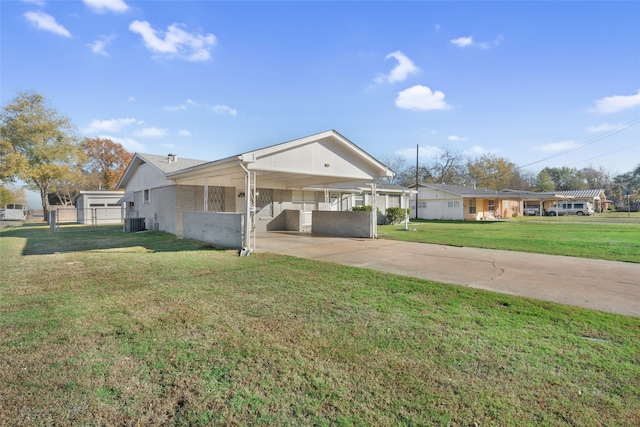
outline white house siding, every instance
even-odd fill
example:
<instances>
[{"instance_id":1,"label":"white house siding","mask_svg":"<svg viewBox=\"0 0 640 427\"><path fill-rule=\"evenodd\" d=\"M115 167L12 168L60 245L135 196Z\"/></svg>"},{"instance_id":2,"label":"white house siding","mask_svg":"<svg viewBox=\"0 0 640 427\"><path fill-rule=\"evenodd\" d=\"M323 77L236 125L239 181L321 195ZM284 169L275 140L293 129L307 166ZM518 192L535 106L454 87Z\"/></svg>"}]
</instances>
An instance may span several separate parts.
<instances>
[{"instance_id":1,"label":"white house siding","mask_svg":"<svg viewBox=\"0 0 640 427\"><path fill-rule=\"evenodd\" d=\"M425 219L460 220L464 220L464 206L463 199L456 195L446 192L428 188L420 187L418 195L418 202L426 202L426 207L418 207L418 218Z\"/></svg>"},{"instance_id":2,"label":"white house siding","mask_svg":"<svg viewBox=\"0 0 640 427\"><path fill-rule=\"evenodd\" d=\"M136 206L139 217L144 217L146 228L150 230L166 232L177 235L176 224L176 186L166 186L168 187L154 188L150 190L149 198L149 202L145 202L143 198L143 192L140 192L140 203L138 203L136 197Z\"/></svg>"},{"instance_id":3,"label":"white house siding","mask_svg":"<svg viewBox=\"0 0 640 427\"><path fill-rule=\"evenodd\" d=\"M126 188L127 192L134 191L141 191L145 189L160 188L158 187L170 186L175 183L171 180L166 179L162 173L152 166L148 164L141 164L136 170L134 174L129 181Z\"/></svg>"},{"instance_id":4,"label":"white house siding","mask_svg":"<svg viewBox=\"0 0 640 427\"><path fill-rule=\"evenodd\" d=\"M376 175L380 173L373 170L362 170L367 165L358 161L354 153L346 148L334 142L329 138L314 141L303 145L298 146L294 149L289 149L284 143L279 151L269 153L259 158L260 170L287 171L298 174L301 170L308 174L320 176L330 174L336 176L359 178L366 180L371 179L371 175ZM319 163L317 159L324 159Z\"/></svg>"}]
</instances>

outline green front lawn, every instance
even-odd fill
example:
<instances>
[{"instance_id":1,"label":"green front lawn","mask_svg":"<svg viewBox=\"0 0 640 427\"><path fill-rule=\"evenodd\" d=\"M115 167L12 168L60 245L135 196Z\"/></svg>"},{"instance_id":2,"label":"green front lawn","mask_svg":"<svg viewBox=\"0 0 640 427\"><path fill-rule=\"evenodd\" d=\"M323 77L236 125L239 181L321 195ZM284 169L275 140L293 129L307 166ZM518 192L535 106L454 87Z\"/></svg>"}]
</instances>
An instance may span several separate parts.
<instances>
[{"instance_id":1,"label":"green front lawn","mask_svg":"<svg viewBox=\"0 0 640 427\"><path fill-rule=\"evenodd\" d=\"M566 221L557 221L553 218L545 217L545 221L526 220L522 221L487 222L457 221L426 221L410 222L408 231L404 230L404 225L390 225L377 227L379 237L408 241L458 246L474 247L589 258L640 263L640 222L632 223L597 223L589 221Z\"/></svg>"},{"instance_id":2,"label":"green front lawn","mask_svg":"<svg viewBox=\"0 0 640 427\"><path fill-rule=\"evenodd\" d=\"M163 233L125 234L112 227L92 233L50 233L45 227L27 226L0 230L0 403L0 425L366 425L385 426L408 425L514 425L525 426L556 425L631 426L640 424L640 321L633 318L304 259L266 254L238 257L235 251L219 251L195 241L180 240Z\"/></svg>"}]
</instances>

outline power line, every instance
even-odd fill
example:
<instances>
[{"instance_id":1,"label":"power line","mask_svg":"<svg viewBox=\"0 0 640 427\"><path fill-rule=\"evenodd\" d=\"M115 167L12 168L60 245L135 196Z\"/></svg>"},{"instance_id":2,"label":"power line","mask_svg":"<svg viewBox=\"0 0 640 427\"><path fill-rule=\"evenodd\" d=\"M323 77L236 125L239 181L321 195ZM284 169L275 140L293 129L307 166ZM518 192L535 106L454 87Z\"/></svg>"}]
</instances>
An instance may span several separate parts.
<instances>
[{"instance_id":1,"label":"power line","mask_svg":"<svg viewBox=\"0 0 640 427\"><path fill-rule=\"evenodd\" d=\"M640 116L625 123L621 124L610 130L602 134L589 139L582 143L570 148L531 163L519 166L518 169L520 169L555 158L595 143L615 135L640 123Z\"/></svg>"},{"instance_id":2,"label":"power line","mask_svg":"<svg viewBox=\"0 0 640 427\"><path fill-rule=\"evenodd\" d=\"M602 154L594 156L590 158L581 160L567 164L567 166L584 162L590 161L598 158L603 157L623 151L633 147L640 147L640 144L634 144L632 145L626 146L622 148Z\"/></svg>"}]
</instances>

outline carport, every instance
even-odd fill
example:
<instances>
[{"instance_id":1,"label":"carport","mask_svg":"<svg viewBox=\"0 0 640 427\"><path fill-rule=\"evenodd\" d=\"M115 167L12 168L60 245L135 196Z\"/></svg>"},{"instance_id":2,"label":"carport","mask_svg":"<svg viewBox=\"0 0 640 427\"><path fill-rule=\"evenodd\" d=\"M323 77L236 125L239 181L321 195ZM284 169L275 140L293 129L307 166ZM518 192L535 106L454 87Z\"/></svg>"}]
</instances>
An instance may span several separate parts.
<instances>
[{"instance_id":1,"label":"carport","mask_svg":"<svg viewBox=\"0 0 640 427\"><path fill-rule=\"evenodd\" d=\"M255 248L256 215L261 207L259 191L300 191L310 187L325 187L325 202L328 207L329 185L336 183L355 181L369 181L374 195L376 191L376 183L378 179L393 176L393 171L333 129L325 132L183 169L165 175L177 185L202 187L204 194L204 212L212 212L209 187L235 188L234 214L242 214L242 231L243 249L249 251ZM372 214L367 216L371 229L371 237L375 237L377 225L375 215L376 207L372 206ZM229 227L228 216L221 216L215 221L220 228ZM286 203L286 200L278 200L272 195L271 203ZM211 224L212 216L208 216L207 221Z\"/></svg>"},{"instance_id":2,"label":"carport","mask_svg":"<svg viewBox=\"0 0 640 427\"><path fill-rule=\"evenodd\" d=\"M557 194L540 194L535 197L529 198L527 197L523 198L523 201L527 202L531 201L538 202L540 207L539 214L540 220L542 220L543 213L544 209L544 202L555 202L563 200L573 199L575 197L565 195ZM558 216L556 216L556 220L558 220Z\"/></svg>"}]
</instances>

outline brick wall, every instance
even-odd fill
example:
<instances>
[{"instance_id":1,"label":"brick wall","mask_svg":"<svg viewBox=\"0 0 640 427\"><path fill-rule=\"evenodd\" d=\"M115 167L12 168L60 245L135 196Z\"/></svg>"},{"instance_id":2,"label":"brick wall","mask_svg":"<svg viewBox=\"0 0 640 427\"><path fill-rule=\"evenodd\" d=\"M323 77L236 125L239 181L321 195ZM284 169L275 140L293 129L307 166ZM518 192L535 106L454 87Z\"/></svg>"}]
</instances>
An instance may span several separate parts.
<instances>
[{"instance_id":1,"label":"brick wall","mask_svg":"<svg viewBox=\"0 0 640 427\"><path fill-rule=\"evenodd\" d=\"M312 211L312 233L337 236L373 238L372 221L373 212L360 211Z\"/></svg>"},{"instance_id":2,"label":"brick wall","mask_svg":"<svg viewBox=\"0 0 640 427\"><path fill-rule=\"evenodd\" d=\"M230 213L200 212L184 212L182 215L182 223L183 237L210 243L217 246L240 249L242 247L244 214Z\"/></svg>"}]
</instances>

